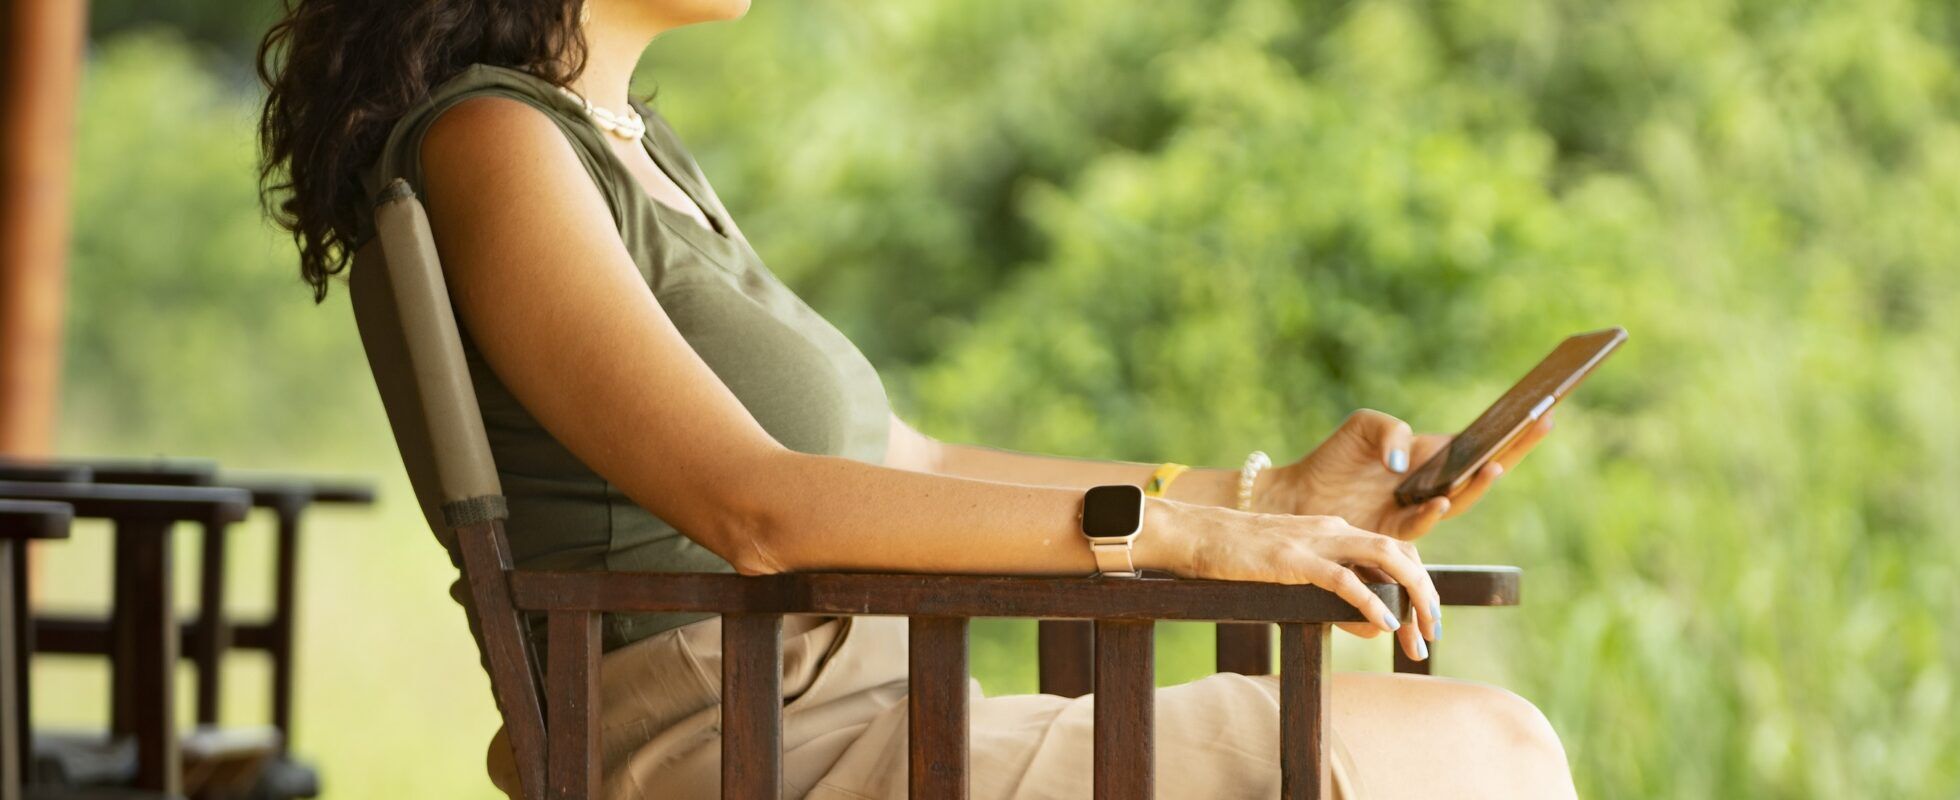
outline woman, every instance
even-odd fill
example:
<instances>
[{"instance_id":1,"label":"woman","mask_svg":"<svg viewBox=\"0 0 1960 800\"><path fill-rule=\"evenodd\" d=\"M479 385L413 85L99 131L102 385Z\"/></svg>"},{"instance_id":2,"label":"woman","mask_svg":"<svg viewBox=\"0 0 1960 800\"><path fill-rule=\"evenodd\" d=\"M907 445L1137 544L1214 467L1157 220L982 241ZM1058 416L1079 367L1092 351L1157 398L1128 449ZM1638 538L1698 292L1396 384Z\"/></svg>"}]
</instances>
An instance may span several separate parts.
<instances>
[{"instance_id":1,"label":"woman","mask_svg":"<svg viewBox=\"0 0 1960 800\"><path fill-rule=\"evenodd\" d=\"M1203 470L1046 457L937 442L893 417L875 370L849 342L770 274L666 122L628 99L628 80L644 49L664 30L743 15L747 0L426 0L414 4L297 0L266 40L260 71L271 89L262 123L267 198L300 247L303 274L320 298L367 233L367 211L383 184L405 177L426 203L510 509L509 534L521 567L764 573L821 570L1083 575L1130 566L1201 578L1319 584L1356 605L1373 624L1345 626L1364 637L1388 630L1414 659L1442 629L1435 593L1410 541L1472 504L1549 429L1541 425L1456 497L1398 509L1390 494L1403 472L1443 444L1377 412L1358 412L1309 456L1285 467ZM1562 750L1542 714L1506 691L1438 678L1341 674L1333 680L1334 773L1343 796L1571 796ZM795 795L826 798L903 797L905 657L903 620L806 617L785 627L786 776ZM608 615L602 680L606 794L615 798L717 796L717 619L672 615ZM1158 692L1158 784L1164 797L1265 797L1277 794L1277 688L1273 679L1220 675ZM973 706L973 795L983 798L1086 797L1092 698L976 697ZM1099 560L1077 527L1087 487L1155 479L1168 489L1146 500L1141 533L1122 561ZM1414 602L1407 626L1363 587L1363 577L1400 582ZM491 746L493 780L514 793L506 747Z\"/></svg>"}]
</instances>

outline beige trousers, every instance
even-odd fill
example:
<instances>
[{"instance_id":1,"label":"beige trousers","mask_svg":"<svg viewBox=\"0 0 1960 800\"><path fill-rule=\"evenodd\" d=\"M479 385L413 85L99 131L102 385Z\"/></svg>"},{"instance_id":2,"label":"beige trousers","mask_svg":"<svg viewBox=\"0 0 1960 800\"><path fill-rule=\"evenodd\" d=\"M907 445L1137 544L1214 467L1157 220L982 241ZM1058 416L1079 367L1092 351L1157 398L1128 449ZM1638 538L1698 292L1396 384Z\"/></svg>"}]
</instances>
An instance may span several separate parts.
<instances>
[{"instance_id":1,"label":"beige trousers","mask_svg":"<svg viewBox=\"0 0 1960 800\"><path fill-rule=\"evenodd\" d=\"M907 791L906 619L886 617L793 617L786 619L784 639L784 768L787 796L823 800L901 800ZM719 797L720 745L720 622L718 617L662 633L607 654L602 661L600 712L606 800L712 800ZM1156 692L1156 788L1160 798L1270 798L1279 796L1278 685L1274 678L1221 674ZM1019 695L988 698L971 682L971 796L977 800L1075 800L1092 796L1093 698ZM1336 798L1362 797L1350 759L1336 731L1329 741ZM508 795L517 796L508 748L500 730L491 746L490 769L493 782Z\"/></svg>"}]
</instances>

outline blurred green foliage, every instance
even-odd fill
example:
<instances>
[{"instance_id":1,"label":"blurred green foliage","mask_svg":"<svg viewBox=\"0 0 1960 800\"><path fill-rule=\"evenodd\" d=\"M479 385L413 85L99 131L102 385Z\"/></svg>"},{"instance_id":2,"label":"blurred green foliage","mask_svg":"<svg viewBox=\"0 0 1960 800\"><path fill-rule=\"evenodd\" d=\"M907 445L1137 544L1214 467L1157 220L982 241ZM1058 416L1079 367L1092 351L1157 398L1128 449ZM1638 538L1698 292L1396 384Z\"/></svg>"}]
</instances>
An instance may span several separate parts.
<instances>
[{"instance_id":1,"label":"blurred green foliage","mask_svg":"<svg viewBox=\"0 0 1960 800\"><path fill-rule=\"evenodd\" d=\"M1295 458L1355 407L1379 407L1433 431L1460 427L1565 333L1620 323L1634 341L1561 412L1558 434L1481 507L1423 542L1428 561L1517 563L1529 571L1525 608L1453 617L1443 671L1512 687L1544 708L1563 736L1584 797L1949 797L1960 795L1960 736L1951 723L1960 646L1943 635L1960 611L1960 320L1960 10L1941 0L1824 1L1360 0L1354 2L945 0L897 3L761 3L746 22L674 33L657 44L644 77L774 268L872 355L904 416L941 439L1072 455L1233 465L1252 447ZM85 99L65 445L72 450L219 455L249 465L322 464L400 477L340 296L312 309L283 243L261 227L251 201L250 94L230 83L236 57L197 55L175 35L112 35L101 40ZM429 746L450 719L489 720L487 694L396 692L431 715L400 754L346 745L364 717L328 702L340 682L320 677L300 744L356 789L434 780L431 752L460 786L480 787L480 736ZM382 608L462 629L440 592L441 560L399 490L395 529L351 539L370 564L428 563L421 586L380 585L311 600L313 617L369 619ZM346 624L313 623L320 672L384 671L404 688L478 681L468 646L339 657ZM1031 688L1025 626L989 625L976 641L975 667L991 690ZM1174 628L1164 646L1165 679L1191 678L1208 655L1201 631ZM1377 643L1342 642L1352 665L1385 660Z\"/></svg>"}]
</instances>

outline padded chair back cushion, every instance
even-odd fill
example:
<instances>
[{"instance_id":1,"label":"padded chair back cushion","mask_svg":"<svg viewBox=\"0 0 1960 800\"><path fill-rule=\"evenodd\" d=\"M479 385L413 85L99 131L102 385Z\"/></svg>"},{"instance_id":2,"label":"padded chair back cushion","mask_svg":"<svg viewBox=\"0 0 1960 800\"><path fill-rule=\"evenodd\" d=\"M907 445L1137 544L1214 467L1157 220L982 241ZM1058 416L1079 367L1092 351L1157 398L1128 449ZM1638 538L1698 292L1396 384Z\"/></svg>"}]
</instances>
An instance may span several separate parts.
<instances>
[{"instance_id":1,"label":"padded chair back cushion","mask_svg":"<svg viewBox=\"0 0 1960 800\"><path fill-rule=\"evenodd\" d=\"M374 213L376 235L356 253L349 281L352 304L363 345L401 455L425 517L438 538L453 549L451 528L469 521L456 518L501 502L501 490L450 300L424 208L405 181L397 179L383 191Z\"/></svg>"}]
</instances>

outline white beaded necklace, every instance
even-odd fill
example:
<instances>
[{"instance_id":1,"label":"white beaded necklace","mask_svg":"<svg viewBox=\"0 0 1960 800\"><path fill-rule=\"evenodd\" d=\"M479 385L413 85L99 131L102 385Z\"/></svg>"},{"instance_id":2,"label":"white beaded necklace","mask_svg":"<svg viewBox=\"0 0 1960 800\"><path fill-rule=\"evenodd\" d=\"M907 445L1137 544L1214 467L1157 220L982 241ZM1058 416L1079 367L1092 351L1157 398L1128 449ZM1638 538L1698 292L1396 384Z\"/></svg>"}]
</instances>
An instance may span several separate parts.
<instances>
[{"instance_id":1,"label":"white beaded necklace","mask_svg":"<svg viewBox=\"0 0 1960 800\"><path fill-rule=\"evenodd\" d=\"M599 128L617 137L631 141L637 141L645 135L647 127L643 117L629 107L623 117L608 109L594 105L587 99L570 89L560 86L556 89L566 96L580 103L589 119Z\"/></svg>"}]
</instances>

